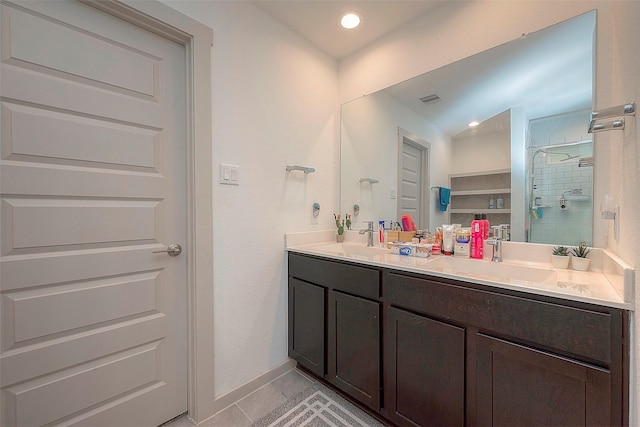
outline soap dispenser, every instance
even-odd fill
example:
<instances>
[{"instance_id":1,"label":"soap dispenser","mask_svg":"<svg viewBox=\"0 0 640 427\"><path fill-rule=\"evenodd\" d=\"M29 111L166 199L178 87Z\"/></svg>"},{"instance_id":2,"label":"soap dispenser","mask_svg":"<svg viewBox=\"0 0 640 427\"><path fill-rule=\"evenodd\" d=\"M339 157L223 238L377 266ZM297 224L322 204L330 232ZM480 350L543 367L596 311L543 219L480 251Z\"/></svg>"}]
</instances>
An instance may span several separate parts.
<instances>
[{"instance_id":1,"label":"soap dispenser","mask_svg":"<svg viewBox=\"0 0 640 427\"><path fill-rule=\"evenodd\" d=\"M534 206L541 206L542 202L542 198L541 197L538 189L536 184L533 185L533 190Z\"/></svg>"}]
</instances>

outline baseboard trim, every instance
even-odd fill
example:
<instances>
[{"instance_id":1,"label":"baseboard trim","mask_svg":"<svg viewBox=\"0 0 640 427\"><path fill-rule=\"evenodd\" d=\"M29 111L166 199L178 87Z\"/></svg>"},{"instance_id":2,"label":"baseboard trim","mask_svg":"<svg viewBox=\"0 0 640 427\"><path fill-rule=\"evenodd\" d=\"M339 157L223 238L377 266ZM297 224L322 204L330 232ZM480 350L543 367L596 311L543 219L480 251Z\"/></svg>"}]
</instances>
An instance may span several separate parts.
<instances>
[{"instance_id":1,"label":"baseboard trim","mask_svg":"<svg viewBox=\"0 0 640 427\"><path fill-rule=\"evenodd\" d=\"M216 398L212 405L213 415L214 415L252 393L287 372L296 367L297 363L294 359L289 359L267 372L246 383L234 390Z\"/></svg>"}]
</instances>

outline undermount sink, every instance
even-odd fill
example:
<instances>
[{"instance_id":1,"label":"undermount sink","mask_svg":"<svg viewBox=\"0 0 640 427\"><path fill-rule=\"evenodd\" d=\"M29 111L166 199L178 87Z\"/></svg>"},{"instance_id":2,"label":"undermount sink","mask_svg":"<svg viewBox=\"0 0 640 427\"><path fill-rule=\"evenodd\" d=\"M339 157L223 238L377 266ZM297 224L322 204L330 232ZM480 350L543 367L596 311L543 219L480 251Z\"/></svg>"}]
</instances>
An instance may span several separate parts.
<instances>
[{"instance_id":1,"label":"undermount sink","mask_svg":"<svg viewBox=\"0 0 640 427\"><path fill-rule=\"evenodd\" d=\"M391 253L389 249L376 246L370 247L360 244L337 243L317 248L319 251L335 255L344 256L349 256L372 257L379 255L387 254Z\"/></svg>"},{"instance_id":2,"label":"undermount sink","mask_svg":"<svg viewBox=\"0 0 640 427\"><path fill-rule=\"evenodd\" d=\"M481 260L440 256L432 258L424 267L437 271L476 278L484 280L505 282L509 283L518 282L555 283L557 278L557 272L552 269L541 267L533 267L502 262L498 263L485 260Z\"/></svg>"}]
</instances>

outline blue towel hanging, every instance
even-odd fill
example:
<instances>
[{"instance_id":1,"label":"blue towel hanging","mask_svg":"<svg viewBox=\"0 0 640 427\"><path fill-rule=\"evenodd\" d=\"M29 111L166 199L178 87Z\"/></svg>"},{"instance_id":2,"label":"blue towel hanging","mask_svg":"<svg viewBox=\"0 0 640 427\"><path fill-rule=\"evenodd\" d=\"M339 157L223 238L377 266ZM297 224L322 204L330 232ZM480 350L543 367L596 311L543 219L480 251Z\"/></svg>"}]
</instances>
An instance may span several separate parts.
<instances>
[{"instance_id":1,"label":"blue towel hanging","mask_svg":"<svg viewBox=\"0 0 640 427\"><path fill-rule=\"evenodd\" d=\"M439 190L439 199L438 197L439 205L439 210L442 211L446 211L448 206L450 202L450 189L445 187L440 187Z\"/></svg>"}]
</instances>

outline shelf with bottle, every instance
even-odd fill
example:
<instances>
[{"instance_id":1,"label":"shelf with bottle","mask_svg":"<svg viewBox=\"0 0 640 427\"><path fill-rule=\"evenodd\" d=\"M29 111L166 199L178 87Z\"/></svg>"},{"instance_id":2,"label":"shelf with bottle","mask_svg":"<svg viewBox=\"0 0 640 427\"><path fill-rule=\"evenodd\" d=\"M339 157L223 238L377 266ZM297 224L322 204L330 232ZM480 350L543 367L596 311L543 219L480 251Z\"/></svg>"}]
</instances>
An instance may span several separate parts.
<instances>
[{"instance_id":1,"label":"shelf with bottle","mask_svg":"<svg viewBox=\"0 0 640 427\"><path fill-rule=\"evenodd\" d=\"M478 191L482 194L502 192L510 192L511 184L511 171L508 169L502 169L498 170L492 170L453 174L449 175L449 179L452 195L456 193L469 191L472 192Z\"/></svg>"},{"instance_id":2,"label":"shelf with bottle","mask_svg":"<svg viewBox=\"0 0 640 427\"><path fill-rule=\"evenodd\" d=\"M512 189L508 188L497 188L495 189L469 190L457 190L459 191L453 190L451 192L451 196L458 196L481 195L489 195L510 194Z\"/></svg>"},{"instance_id":3,"label":"shelf with bottle","mask_svg":"<svg viewBox=\"0 0 640 427\"><path fill-rule=\"evenodd\" d=\"M504 209L487 208L477 209L479 208L462 209L452 208L451 210L450 208L450 213L478 213L482 214L483 213L487 214L496 213L510 213L512 209L508 209L502 208Z\"/></svg>"},{"instance_id":4,"label":"shelf with bottle","mask_svg":"<svg viewBox=\"0 0 640 427\"><path fill-rule=\"evenodd\" d=\"M451 189L451 196L450 213L466 215L476 213L509 215L511 211L511 172L508 168L507 169L492 170L453 174L449 175L449 181Z\"/></svg>"}]
</instances>

